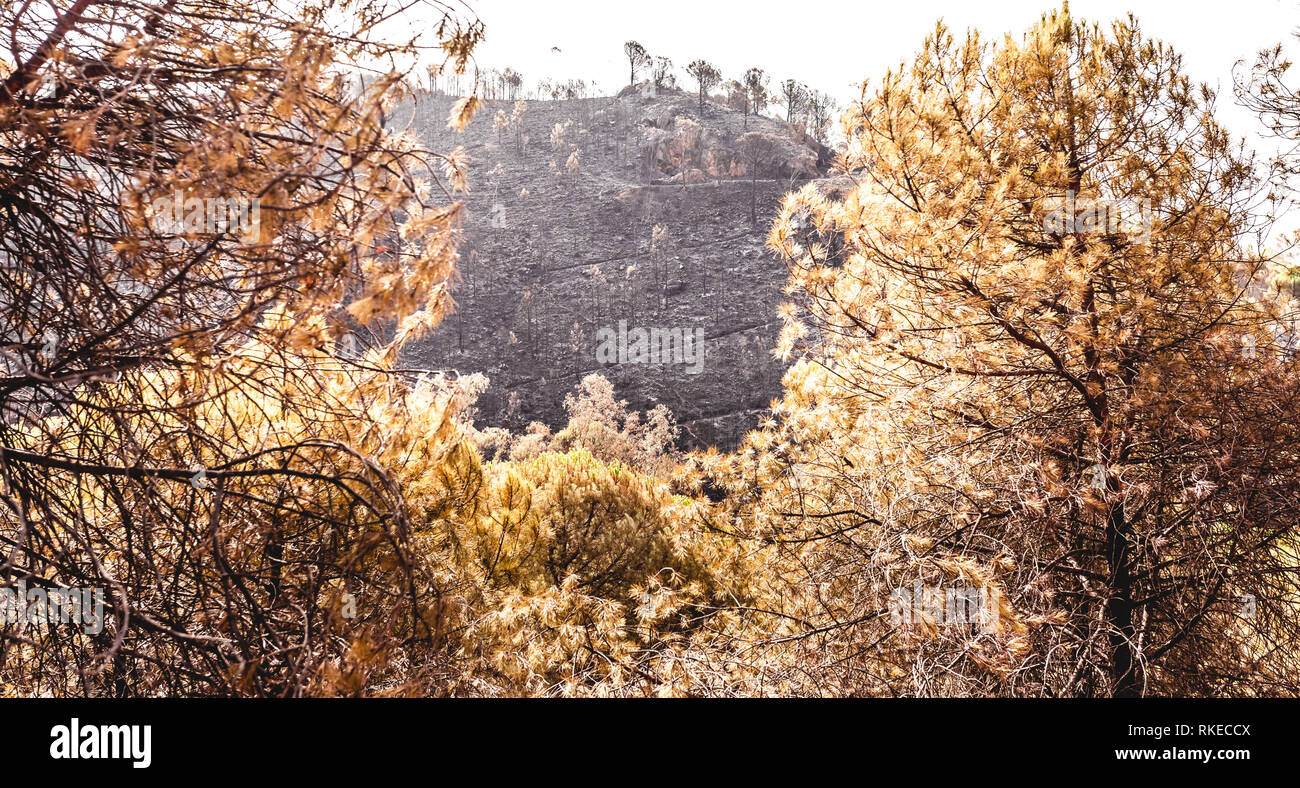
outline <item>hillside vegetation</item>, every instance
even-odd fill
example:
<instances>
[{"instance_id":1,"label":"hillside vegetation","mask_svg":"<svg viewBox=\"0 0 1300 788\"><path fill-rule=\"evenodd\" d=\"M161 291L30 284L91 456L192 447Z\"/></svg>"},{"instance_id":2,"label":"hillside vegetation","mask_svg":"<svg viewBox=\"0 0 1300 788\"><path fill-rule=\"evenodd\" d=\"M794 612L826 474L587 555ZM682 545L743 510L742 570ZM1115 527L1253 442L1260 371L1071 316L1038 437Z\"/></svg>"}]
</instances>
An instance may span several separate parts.
<instances>
[{"instance_id":1,"label":"hillside vegetation","mask_svg":"<svg viewBox=\"0 0 1300 788\"><path fill-rule=\"evenodd\" d=\"M484 27L448 5L424 47L382 24L403 5L386 0L245 0L159 6L57 0L0 9L0 320L0 694L39 696L1004 696L1008 697L1293 696L1300 694L1300 360L1290 240L1265 248L1298 166L1294 151L1270 167L1217 124L1214 92L1189 81L1177 53L1128 19L1098 26L1052 10L1020 34L989 39L936 26L906 63L873 79L841 116L834 156L790 124L744 111L709 96L724 77L704 59L689 62L695 94L673 90L672 62L627 41L630 88L611 98L516 102L414 90L422 56L441 80L469 75ZM1237 90L1279 135L1300 138L1300 107L1281 49L1263 55ZM702 332L706 356L653 362L603 345L618 324ZM786 115L826 139L828 103L784 80Z\"/></svg>"}]
</instances>

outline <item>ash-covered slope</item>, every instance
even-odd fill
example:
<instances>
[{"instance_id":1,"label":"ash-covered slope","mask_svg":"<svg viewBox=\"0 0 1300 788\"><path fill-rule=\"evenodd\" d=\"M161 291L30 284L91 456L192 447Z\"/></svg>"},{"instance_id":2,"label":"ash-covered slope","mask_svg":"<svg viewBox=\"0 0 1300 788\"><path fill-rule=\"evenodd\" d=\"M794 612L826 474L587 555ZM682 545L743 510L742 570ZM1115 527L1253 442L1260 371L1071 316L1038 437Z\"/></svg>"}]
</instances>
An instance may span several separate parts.
<instances>
[{"instance_id":1,"label":"ash-covered slope","mask_svg":"<svg viewBox=\"0 0 1300 788\"><path fill-rule=\"evenodd\" d=\"M524 102L521 116L514 102L491 102L461 134L444 128L453 98L425 94L393 122L410 126L434 151L463 146L473 159L456 310L432 336L406 352L409 365L486 373L492 385L479 401L478 423L522 430L530 420L563 426L563 398L585 374L601 372L633 408L645 409L662 402L674 411L688 445L732 445L779 392L783 365L769 355L779 329L777 310L786 276L783 263L764 248L765 233L782 195L803 179L817 176L820 149L779 120L751 117L711 102L701 115L695 97L671 90L650 98L628 89L621 97ZM637 329L658 329L665 353L640 364ZM698 359L687 342L702 335L704 356ZM747 131L763 135L741 141Z\"/></svg>"}]
</instances>

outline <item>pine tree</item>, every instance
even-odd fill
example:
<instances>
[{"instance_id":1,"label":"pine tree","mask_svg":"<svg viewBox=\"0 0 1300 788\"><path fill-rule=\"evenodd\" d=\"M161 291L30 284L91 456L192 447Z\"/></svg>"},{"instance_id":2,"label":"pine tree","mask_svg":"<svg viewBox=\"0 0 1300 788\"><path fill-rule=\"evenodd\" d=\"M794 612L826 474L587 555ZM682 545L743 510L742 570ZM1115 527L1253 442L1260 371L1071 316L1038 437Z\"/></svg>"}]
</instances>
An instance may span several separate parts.
<instances>
[{"instance_id":1,"label":"pine tree","mask_svg":"<svg viewBox=\"0 0 1300 788\"><path fill-rule=\"evenodd\" d=\"M956 40L940 25L910 66L888 75L843 118L849 148L840 163L855 185L836 198L811 185L788 198L769 241L788 258L797 300L786 308L781 351L795 358L772 426L751 435L728 477L734 489L762 498L750 513L754 536L783 544L780 565L804 567L805 601L795 611L814 620L804 661L843 653L838 691L935 694L1127 695L1297 691L1300 666L1289 648L1297 633L1294 551L1300 525L1300 380L1290 348L1292 303L1278 292L1278 262L1251 251L1257 181L1253 164L1212 118L1212 94L1184 77L1176 52L1143 36L1132 18L1105 28L1077 22L1065 10L1049 14L1020 41ZM997 592L999 629L989 635L949 626L928 616L891 623L891 601L912 587L977 586Z\"/></svg>"}]
</instances>

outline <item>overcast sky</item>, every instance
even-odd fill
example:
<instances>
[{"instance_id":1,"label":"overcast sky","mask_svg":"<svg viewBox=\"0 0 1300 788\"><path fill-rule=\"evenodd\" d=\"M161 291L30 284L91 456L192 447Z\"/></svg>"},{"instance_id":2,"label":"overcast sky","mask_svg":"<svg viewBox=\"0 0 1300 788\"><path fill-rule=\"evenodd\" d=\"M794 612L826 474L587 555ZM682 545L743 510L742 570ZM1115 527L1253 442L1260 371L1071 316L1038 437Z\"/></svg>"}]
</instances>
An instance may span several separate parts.
<instances>
[{"instance_id":1,"label":"overcast sky","mask_svg":"<svg viewBox=\"0 0 1300 788\"><path fill-rule=\"evenodd\" d=\"M681 67L700 56L718 65L727 78L738 76L749 66L762 67L777 80L793 77L845 101L857 96L855 86L866 77L875 82L884 71L913 54L940 17L957 32L976 26L988 37L1010 32L1018 36L1054 4L1045 0L884 0L664 0L633 2L607 0L467 0L486 25L486 40L476 55L480 68L513 68L523 72L530 85L543 78L596 80L602 93L611 93L627 83L627 65L621 49L624 40L637 39L653 54L669 56L678 68L678 81L687 80ZM1235 0L1228 2L1161 0L1072 0L1074 16L1104 22L1134 12L1147 35L1168 41L1181 51L1190 76L1221 88L1220 117L1236 134L1254 134L1254 120L1230 105L1231 75L1234 62L1287 38L1300 23L1300 4L1295 0Z\"/></svg>"}]
</instances>

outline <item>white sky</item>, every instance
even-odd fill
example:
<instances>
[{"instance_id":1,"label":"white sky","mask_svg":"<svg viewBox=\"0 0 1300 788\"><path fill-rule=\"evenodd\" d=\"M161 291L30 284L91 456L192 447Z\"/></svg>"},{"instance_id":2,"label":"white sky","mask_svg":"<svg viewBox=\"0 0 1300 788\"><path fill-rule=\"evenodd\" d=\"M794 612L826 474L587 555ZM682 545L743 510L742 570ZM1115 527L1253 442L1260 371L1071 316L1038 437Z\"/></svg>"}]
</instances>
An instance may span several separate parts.
<instances>
[{"instance_id":1,"label":"white sky","mask_svg":"<svg viewBox=\"0 0 1300 788\"><path fill-rule=\"evenodd\" d=\"M838 98L843 103L857 95L856 84L868 77L874 84L885 70L914 54L937 20L943 18L957 34L976 26L989 39L1010 32L1018 36L1056 4L1048 0L884 0L646 0L636 3L613 0L466 0L486 25L486 40L475 56L481 68L513 68L523 73L530 86L538 80L579 78L597 82L601 93L612 93L626 84L628 74L621 44L630 38L639 41L654 55L667 55L677 65L679 82L687 81L682 66L700 56L718 65L726 78L738 77L748 66L760 66L776 81L793 77ZM1104 23L1133 11L1148 36L1163 39L1182 52L1188 75L1220 89L1220 118L1235 134L1252 136L1257 128L1253 118L1235 107L1231 99L1231 72L1237 59L1252 60L1258 50L1286 40L1300 24L1300 3L1295 0L1234 0L1228 3L1196 0L1073 0L1070 5L1074 16Z\"/></svg>"}]
</instances>

